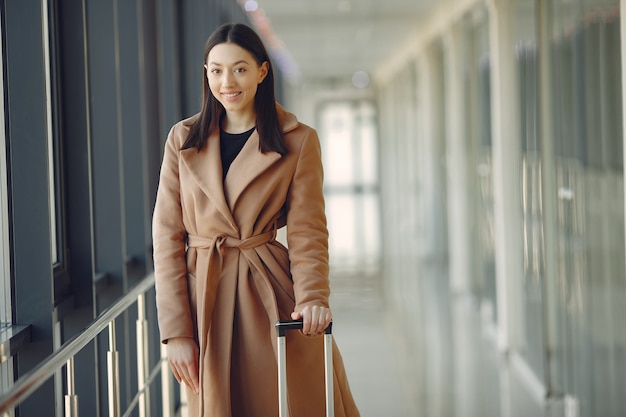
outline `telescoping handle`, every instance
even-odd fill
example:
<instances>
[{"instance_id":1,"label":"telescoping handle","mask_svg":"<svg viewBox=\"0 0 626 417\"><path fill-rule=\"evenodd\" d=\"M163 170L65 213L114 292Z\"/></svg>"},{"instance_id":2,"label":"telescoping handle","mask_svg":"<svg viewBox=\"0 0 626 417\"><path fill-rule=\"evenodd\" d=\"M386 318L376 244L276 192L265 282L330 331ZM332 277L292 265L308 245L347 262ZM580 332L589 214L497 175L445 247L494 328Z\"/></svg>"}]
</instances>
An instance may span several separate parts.
<instances>
[{"instance_id":1,"label":"telescoping handle","mask_svg":"<svg viewBox=\"0 0 626 417\"><path fill-rule=\"evenodd\" d=\"M287 400L287 394L286 347L286 332L290 330L302 330L303 326L302 320L280 320L276 322L276 326L278 337L278 377L279 399L279 417L288 417ZM324 332L324 350L325 372L326 404L326 417L334 417L334 391L332 349L332 321Z\"/></svg>"}]
</instances>

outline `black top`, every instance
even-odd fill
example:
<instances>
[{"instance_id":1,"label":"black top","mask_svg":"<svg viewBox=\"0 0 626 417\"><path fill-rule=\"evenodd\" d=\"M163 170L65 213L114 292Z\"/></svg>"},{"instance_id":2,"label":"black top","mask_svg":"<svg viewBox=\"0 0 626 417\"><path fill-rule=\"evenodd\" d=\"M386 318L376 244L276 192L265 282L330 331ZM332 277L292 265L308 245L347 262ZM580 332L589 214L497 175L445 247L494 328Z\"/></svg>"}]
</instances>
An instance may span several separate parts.
<instances>
[{"instance_id":1,"label":"black top","mask_svg":"<svg viewBox=\"0 0 626 417\"><path fill-rule=\"evenodd\" d=\"M227 133L222 129L220 129L220 143L222 164L223 178L225 178L230 166L243 147L246 142L256 127L254 127L245 132L236 134Z\"/></svg>"}]
</instances>

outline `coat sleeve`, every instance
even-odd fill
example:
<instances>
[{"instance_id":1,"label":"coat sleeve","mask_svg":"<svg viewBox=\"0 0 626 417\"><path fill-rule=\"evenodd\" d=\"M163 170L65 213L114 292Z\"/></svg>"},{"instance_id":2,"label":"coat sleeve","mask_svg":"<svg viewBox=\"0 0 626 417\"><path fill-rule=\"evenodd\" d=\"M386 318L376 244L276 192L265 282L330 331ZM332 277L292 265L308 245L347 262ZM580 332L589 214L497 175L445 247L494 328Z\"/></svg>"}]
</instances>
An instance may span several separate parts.
<instances>
[{"instance_id":1,"label":"coat sleeve","mask_svg":"<svg viewBox=\"0 0 626 417\"><path fill-rule=\"evenodd\" d=\"M289 250L290 268L294 284L296 312L308 305L321 305L329 308L329 300L330 290L328 272L329 272L328 239L323 191L323 171L319 139L315 130L311 129L302 142L294 175L287 198L287 241Z\"/></svg>"},{"instance_id":2,"label":"coat sleeve","mask_svg":"<svg viewBox=\"0 0 626 417\"><path fill-rule=\"evenodd\" d=\"M172 337L194 337L191 315L185 256L185 241L186 233L182 218L179 173L179 147L176 140L176 125L169 133L165 148L152 223L154 267L157 311L161 340L165 342Z\"/></svg>"}]
</instances>

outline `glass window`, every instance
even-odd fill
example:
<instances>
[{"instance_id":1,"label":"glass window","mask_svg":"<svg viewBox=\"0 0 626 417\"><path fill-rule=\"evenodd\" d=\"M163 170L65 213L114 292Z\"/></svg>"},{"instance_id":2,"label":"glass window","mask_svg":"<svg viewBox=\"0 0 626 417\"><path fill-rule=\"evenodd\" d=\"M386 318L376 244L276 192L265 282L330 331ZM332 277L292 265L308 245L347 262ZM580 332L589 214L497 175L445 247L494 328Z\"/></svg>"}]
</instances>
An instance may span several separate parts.
<instances>
[{"instance_id":1,"label":"glass window","mask_svg":"<svg viewBox=\"0 0 626 417\"><path fill-rule=\"evenodd\" d=\"M50 224L50 245L52 265L54 269L55 283L54 281L55 303L59 302L69 291L70 280L65 257L66 251L66 245L64 225L63 169L60 126L61 112L60 76L58 50L54 34L58 32L59 22L54 3L49 8L48 1L43 1L43 14L47 17L43 19L44 47L44 58L46 90L46 123L48 166L48 197Z\"/></svg>"},{"instance_id":2,"label":"glass window","mask_svg":"<svg viewBox=\"0 0 626 417\"><path fill-rule=\"evenodd\" d=\"M517 71L517 88L519 124L518 126L521 150L521 182L523 270L522 287L523 293L520 299L520 344L517 348L540 379L544 374L544 337L543 290L546 278L544 264L544 208L542 202L542 159L538 125L538 99L539 83L538 76L536 8L534 2L518 2L515 16L519 24L515 29L515 54L514 58Z\"/></svg>"},{"instance_id":3,"label":"glass window","mask_svg":"<svg viewBox=\"0 0 626 417\"><path fill-rule=\"evenodd\" d=\"M551 18L551 62L553 129L555 183L556 230L557 272L555 294L549 299L551 313L554 317L557 344L552 351L553 386L563 392L577 409L579 416L624 415L626 410L623 388L626 384L626 331L622 319L626 314L626 284L624 230L624 199L620 9L619 1L578 0L572 1L559 0L552 3Z\"/></svg>"},{"instance_id":4,"label":"glass window","mask_svg":"<svg viewBox=\"0 0 626 417\"><path fill-rule=\"evenodd\" d=\"M490 87L491 69L489 50L487 10L480 6L464 19L463 49L464 53L464 91L466 114L465 125L468 131L467 137L468 143L467 147L470 159L468 177L473 199L470 210L473 230L472 236L474 240L472 247L473 277L472 289L476 297L481 300L484 309L496 322L496 293L493 204L491 116L491 91Z\"/></svg>"},{"instance_id":5,"label":"glass window","mask_svg":"<svg viewBox=\"0 0 626 417\"><path fill-rule=\"evenodd\" d=\"M46 106L47 120L48 154L49 199L51 235L51 256L53 265L59 263L59 258L57 226L57 214L55 174L55 152L52 119L52 110L53 102L51 83L51 54L49 34L48 20L44 18L44 25L43 29L44 39L44 59L46 83ZM42 4L44 8L44 17L48 14L47 2L43 1Z\"/></svg>"},{"instance_id":6,"label":"glass window","mask_svg":"<svg viewBox=\"0 0 626 417\"><path fill-rule=\"evenodd\" d=\"M2 73L4 66L0 64L0 109L0 157L0 332L10 325L12 321L11 283L10 268L10 249L8 212L7 163L5 128L4 97L4 87L3 83L4 77ZM0 363L0 393L9 388L13 382L13 371L12 360L8 360ZM0 41L0 56L3 56L2 49L4 43ZM4 33L3 32L0 26L0 33Z\"/></svg>"},{"instance_id":7,"label":"glass window","mask_svg":"<svg viewBox=\"0 0 626 417\"><path fill-rule=\"evenodd\" d=\"M379 254L379 239L378 170L376 144L375 106L368 102L333 102L324 107L320 114L320 138L322 142L325 174L325 187L328 223L330 232L329 247L333 264L340 266L347 263L351 265L365 265L369 261L377 262Z\"/></svg>"},{"instance_id":8,"label":"glass window","mask_svg":"<svg viewBox=\"0 0 626 417\"><path fill-rule=\"evenodd\" d=\"M10 245L8 228L9 224L8 213L8 194L7 185L8 183L7 170L6 138L5 133L4 92L4 87L3 83L4 77L2 73L4 66L0 64L0 106L0 126L2 127L0 131L0 327L7 324L11 323L12 319L11 312L11 296L9 252ZM2 49L3 42L0 42L0 56L4 56ZM3 33L0 28L0 33Z\"/></svg>"}]
</instances>

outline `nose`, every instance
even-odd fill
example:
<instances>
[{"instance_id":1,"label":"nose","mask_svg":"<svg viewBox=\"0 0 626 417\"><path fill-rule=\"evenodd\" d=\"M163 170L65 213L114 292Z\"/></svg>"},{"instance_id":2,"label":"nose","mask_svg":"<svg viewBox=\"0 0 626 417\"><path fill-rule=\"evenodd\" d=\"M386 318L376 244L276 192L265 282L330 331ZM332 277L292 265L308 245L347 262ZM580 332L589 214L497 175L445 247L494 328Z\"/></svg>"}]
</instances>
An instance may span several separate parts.
<instances>
[{"instance_id":1,"label":"nose","mask_svg":"<svg viewBox=\"0 0 626 417\"><path fill-rule=\"evenodd\" d=\"M223 83L225 86L229 86L234 84L234 77L233 73L229 71L226 71L222 74L224 74L223 79Z\"/></svg>"}]
</instances>

